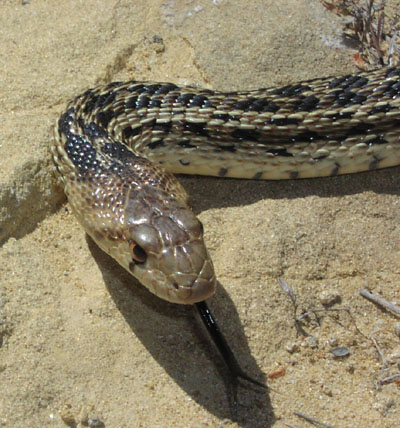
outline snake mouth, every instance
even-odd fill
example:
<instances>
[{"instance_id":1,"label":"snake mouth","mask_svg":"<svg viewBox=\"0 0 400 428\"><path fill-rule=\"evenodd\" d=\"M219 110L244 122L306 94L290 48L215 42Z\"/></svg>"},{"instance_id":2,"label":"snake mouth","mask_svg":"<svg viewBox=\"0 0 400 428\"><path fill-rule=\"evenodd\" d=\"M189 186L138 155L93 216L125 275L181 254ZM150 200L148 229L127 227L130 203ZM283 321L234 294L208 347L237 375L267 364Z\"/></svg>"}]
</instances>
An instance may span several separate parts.
<instances>
[{"instance_id":1,"label":"snake mouth","mask_svg":"<svg viewBox=\"0 0 400 428\"><path fill-rule=\"evenodd\" d=\"M183 304L193 304L204 300L212 296L215 291L217 283L216 278L211 260L208 258L203 262L202 267L198 273L193 272L189 273L176 272L170 276L170 285L168 288L168 293L169 297L168 300Z\"/></svg>"},{"instance_id":2,"label":"snake mouth","mask_svg":"<svg viewBox=\"0 0 400 428\"><path fill-rule=\"evenodd\" d=\"M196 280L192 285L189 290L189 296L182 299L182 301L177 303L194 304L207 299L213 295L215 291L217 282L215 277L211 280L205 280L201 278L196 279Z\"/></svg>"}]
</instances>

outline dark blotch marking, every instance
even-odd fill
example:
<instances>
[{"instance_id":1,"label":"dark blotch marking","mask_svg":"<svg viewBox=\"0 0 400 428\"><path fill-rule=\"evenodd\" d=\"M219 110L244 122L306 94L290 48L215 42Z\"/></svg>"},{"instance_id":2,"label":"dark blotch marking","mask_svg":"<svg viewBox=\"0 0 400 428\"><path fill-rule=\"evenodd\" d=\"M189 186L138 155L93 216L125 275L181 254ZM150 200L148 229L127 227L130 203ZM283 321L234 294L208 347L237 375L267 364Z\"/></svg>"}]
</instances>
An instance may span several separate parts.
<instances>
[{"instance_id":1,"label":"dark blotch marking","mask_svg":"<svg viewBox=\"0 0 400 428\"><path fill-rule=\"evenodd\" d=\"M366 99L366 96L353 92L349 89L347 89L342 92L338 94L337 100L335 101L333 105L335 106L348 107L355 104L359 104L363 103Z\"/></svg>"},{"instance_id":2,"label":"dark blotch marking","mask_svg":"<svg viewBox=\"0 0 400 428\"><path fill-rule=\"evenodd\" d=\"M269 112L275 112L279 110L279 106L274 102L266 98L255 98L253 97L248 99L240 101L234 104L231 108L246 111Z\"/></svg>"},{"instance_id":3,"label":"dark blotch marking","mask_svg":"<svg viewBox=\"0 0 400 428\"><path fill-rule=\"evenodd\" d=\"M357 135L371 132L374 128L375 126L371 124L363 123L361 123L346 131L347 132L347 136Z\"/></svg>"},{"instance_id":4,"label":"dark blotch marking","mask_svg":"<svg viewBox=\"0 0 400 428\"><path fill-rule=\"evenodd\" d=\"M109 106L114 102L116 95L117 94L113 91L106 94L99 96L99 97L96 103L96 107L98 107L104 109Z\"/></svg>"},{"instance_id":5,"label":"dark blotch marking","mask_svg":"<svg viewBox=\"0 0 400 428\"><path fill-rule=\"evenodd\" d=\"M248 98L248 99L237 102L238 103L233 104L232 109L234 109L248 111L250 107L253 103L256 100L253 98Z\"/></svg>"},{"instance_id":6,"label":"dark blotch marking","mask_svg":"<svg viewBox=\"0 0 400 428\"><path fill-rule=\"evenodd\" d=\"M377 136L375 139L369 140L368 139L368 144L369 146L376 145L387 144L388 142L388 141L384 139L382 135L379 135L381 136Z\"/></svg>"},{"instance_id":7,"label":"dark blotch marking","mask_svg":"<svg viewBox=\"0 0 400 428\"><path fill-rule=\"evenodd\" d=\"M155 83L157 84L149 84L144 86L145 90L148 94L154 94L161 89L162 86L163 85Z\"/></svg>"},{"instance_id":8,"label":"dark blotch marking","mask_svg":"<svg viewBox=\"0 0 400 428\"><path fill-rule=\"evenodd\" d=\"M319 134L315 132L311 131L309 132L305 132L301 133L296 136L291 138L291 142L295 143L296 142L310 142L315 140L319 138L321 138Z\"/></svg>"},{"instance_id":9,"label":"dark blotch marking","mask_svg":"<svg viewBox=\"0 0 400 428\"><path fill-rule=\"evenodd\" d=\"M161 106L162 102L160 99L151 98L150 102L148 106L150 108L157 108Z\"/></svg>"},{"instance_id":10,"label":"dark blotch marking","mask_svg":"<svg viewBox=\"0 0 400 428\"><path fill-rule=\"evenodd\" d=\"M304 85L299 83L299 84L292 85L288 85L283 87L274 89L268 92L269 95L277 95L285 97L290 97L301 94L301 93L306 91L310 91L311 89L308 85Z\"/></svg>"},{"instance_id":11,"label":"dark blotch marking","mask_svg":"<svg viewBox=\"0 0 400 428\"><path fill-rule=\"evenodd\" d=\"M136 95L132 95L134 96L129 97L125 104L126 109L136 109L137 107L137 103L138 97Z\"/></svg>"},{"instance_id":12,"label":"dark blotch marking","mask_svg":"<svg viewBox=\"0 0 400 428\"><path fill-rule=\"evenodd\" d=\"M96 119L105 130L114 116L114 114L112 110L107 110L105 111L101 111L97 112L96 117Z\"/></svg>"},{"instance_id":13,"label":"dark blotch marking","mask_svg":"<svg viewBox=\"0 0 400 428\"><path fill-rule=\"evenodd\" d=\"M195 97L195 94L191 93L186 93L181 95L176 99L177 104L178 103L180 103L186 106L187 106L190 101Z\"/></svg>"},{"instance_id":14,"label":"dark blotch marking","mask_svg":"<svg viewBox=\"0 0 400 428\"><path fill-rule=\"evenodd\" d=\"M106 155L116 160L123 161L137 157L128 149L127 149L125 145L117 141L112 141L104 144L101 148L101 152ZM111 169L119 168L121 164L111 163Z\"/></svg>"},{"instance_id":15,"label":"dark blotch marking","mask_svg":"<svg viewBox=\"0 0 400 428\"><path fill-rule=\"evenodd\" d=\"M202 107L205 108L210 108L214 107L213 103L212 102L208 97L207 99L205 99Z\"/></svg>"},{"instance_id":16,"label":"dark blotch marking","mask_svg":"<svg viewBox=\"0 0 400 428\"><path fill-rule=\"evenodd\" d=\"M291 172L290 173L290 178L293 179L297 179L299 175L298 171L293 171Z\"/></svg>"},{"instance_id":17,"label":"dark blotch marking","mask_svg":"<svg viewBox=\"0 0 400 428\"><path fill-rule=\"evenodd\" d=\"M228 121L230 117L230 115L226 113L221 113L223 114L218 113L217 114L213 114L211 117L211 119L217 119L225 121Z\"/></svg>"},{"instance_id":18,"label":"dark blotch marking","mask_svg":"<svg viewBox=\"0 0 400 428\"><path fill-rule=\"evenodd\" d=\"M97 159L97 154L96 150L87 138L83 138L79 135L73 133L70 129L71 126L74 122L74 110L72 107L60 117L58 124L59 133L65 135L66 140L64 148L69 158L77 169L80 175L85 175L90 170L96 170L99 174L102 170L101 166ZM97 131L102 132L102 130L98 130L95 124L93 128L88 124L88 133L95 139L94 135L97 135Z\"/></svg>"},{"instance_id":19,"label":"dark blotch marking","mask_svg":"<svg viewBox=\"0 0 400 428\"><path fill-rule=\"evenodd\" d=\"M371 109L370 115L373 115L377 113L384 113L388 112L393 108L391 105L387 104L383 105L382 105L372 108L374 109Z\"/></svg>"},{"instance_id":20,"label":"dark blotch marking","mask_svg":"<svg viewBox=\"0 0 400 428\"><path fill-rule=\"evenodd\" d=\"M371 161L369 165L369 169L372 170L377 169L380 161L376 156L374 156L372 161Z\"/></svg>"},{"instance_id":21,"label":"dark blotch marking","mask_svg":"<svg viewBox=\"0 0 400 428\"><path fill-rule=\"evenodd\" d=\"M186 122L188 123L184 123L184 128L185 130L195 134L208 137L209 135L206 129L206 122L196 123L192 123Z\"/></svg>"},{"instance_id":22,"label":"dark blotch marking","mask_svg":"<svg viewBox=\"0 0 400 428\"><path fill-rule=\"evenodd\" d=\"M338 112L336 113L332 113L323 115L322 117L327 118L333 121L335 121L341 119L345 119L350 118L352 117L354 113L350 112Z\"/></svg>"},{"instance_id":23,"label":"dark blotch marking","mask_svg":"<svg viewBox=\"0 0 400 428\"><path fill-rule=\"evenodd\" d=\"M394 98L400 95L400 82L396 81L387 81L386 89L384 93L384 95L390 97L390 98Z\"/></svg>"},{"instance_id":24,"label":"dark blotch marking","mask_svg":"<svg viewBox=\"0 0 400 428\"><path fill-rule=\"evenodd\" d=\"M105 88L109 90L115 89L118 88L124 84L124 82L118 81L114 82L112 82L106 85Z\"/></svg>"},{"instance_id":25,"label":"dark blotch marking","mask_svg":"<svg viewBox=\"0 0 400 428\"><path fill-rule=\"evenodd\" d=\"M368 79L365 77L358 75L346 75L332 80L328 86L330 89L342 87L340 88L351 88L349 89L359 88L364 86L368 83Z\"/></svg>"},{"instance_id":26,"label":"dark blotch marking","mask_svg":"<svg viewBox=\"0 0 400 428\"><path fill-rule=\"evenodd\" d=\"M340 165L337 163L335 163L335 165L330 174L330 176L337 176L340 168Z\"/></svg>"},{"instance_id":27,"label":"dark blotch marking","mask_svg":"<svg viewBox=\"0 0 400 428\"><path fill-rule=\"evenodd\" d=\"M258 141L260 135L258 131L254 130L244 130L238 129L233 132L232 132L231 136L236 139L252 141Z\"/></svg>"},{"instance_id":28,"label":"dark blotch marking","mask_svg":"<svg viewBox=\"0 0 400 428\"><path fill-rule=\"evenodd\" d=\"M276 113L279 109L279 106L274 102L265 98L260 98L256 100L255 100L253 104L251 106L251 110L254 110L261 113L268 112Z\"/></svg>"},{"instance_id":29,"label":"dark blotch marking","mask_svg":"<svg viewBox=\"0 0 400 428\"><path fill-rule=\"evenodd\" d=\"M70 125L74 122L73 117L75 113L75 112L74 108L70 108L64 113L63 113L58 122L58 130L60 134L64 134L68 137L70 133Z\"/></svg>"},{"instance_id":30,"label":"dark blotch marking","mask_svg":"<svg viewBox=\"0 0 400 428\"><path fill-rule=\"evenodd\" d=\"M128 140L133 137L138 135L141 131L142 129L141 125L135 128L130 127L132 126L128 126L124 128L122 132L122 137L124 140Z\"/></svg>"},{"instance_id":31,"label":"dark blotch marking","mask_svg":"<svg viewBox=\"0 0 400 428\"><path fill-rule=\"evenodd\" d=\"M362 104L365 100L366 102L367 97L364 95L360 93L358 93L352 100L351 104L349 105L358 104Z\"/></svg>"},{"instance_id":32,"label":"dark blotch marking","mask_svg":"<svg viewBox=\"0 0 400 428\"><path fill-rule=\"evenodd\" d=\"M181 159L180 158L179 162L181 165L186 166L190 165L190 161Z\"/></svg>"},{"instance_id":33,"label":"dark blotch marking","mask_svg":"<svg viewBox=\"0 0 400 428\"><path fill-rule=\"evenodd\" d=\"M148 147L151 149L156 149L156 148L165 146L164 140L163 139L159 139L159 140L154 141L147 144L147 148Z\"/></svg>"},{"instance_id":34,"label":"dark blotch marking","mask_svg":"<svg viewBox=\"0 0 400 428\"><path fill-rule=\"evenodd\" d=\"M346 79L348 79L350 75L346 75L335 79L330 82L328 86L329 89L333 89L341 86L344 81L345 83Z\"/></svg>"},{"instance_id":35,"label":"dark blotch marking","mask_svg":"<svg viewBox=\"0 0 400 428\"><path fill-rule=\"evenodd\" d=\"M268 122L265 123L269 124L273 124L277 126L281 126L292 125L290 124L296 125L300 123L300 120L292 118L277 118L279 119L270 118L272 119Z\"/></svg>"},{"instance_id":36,"label":"dark blotch marking","mask_svg":"<svg viewBox=\"0 0 400 428\"><path fill-rule=\"evenodd\" d=\"M319 156L318 156L311 158L315 161L318 161L326 158L330 155L321 155Z\"/></svg>"},{"instance_id":37,"label":"dark blotch marking","mask_svg":"<svg viewBox=\"0 0 400 428\"><path fill-rule=\"evenodd\" d=\"M390 68L387 70L386 77L387 78L395 77L399 76L400 78L400 68Z\"/></svg>"},{"instance_id":38,"label":"dark blotch marking","mask_svg":"<svg viewBox=\"0 0 400 428\"><path fill-rule=\"evenodd\" d=\"M252 178L252 179L257 180L261 179L261 178L263 174L262 170L261 172L258 172L255 174L254 175Z\"/></svg>"},{"instance_id":39,"label":"dark blotch marking","mask_svg":"<svg viewBox=\"0 0 400 428\"><path fill-rule=\"evenodd\" d=\"M185 148L195 148L196 146L192 144L191 144L189 140L183 140L178 143L178 146Z\"/></svg>"},{"instance_id":40,"label":"dark blotch marking","mask_svg":"<svg viewBox=\"0 0 400 428\"><path fill-rule=\"evenodd\" d=\"M289 153L286 149L282 148L278 148L274 149L275 148L265 151L268 153L270 153L276 156L291 157L293 157L293 154Z\"/></svg>"},{"instance_id":41,"label":"dark blotch marking","mask_svg":"<svg viewBox=\"0 0 400 428\"><path fill-rule=\"evenodd\" d=\"M225 168L220 168L219 173L218 171L218 175L219 177L223 177L227 174L228 170Z\"/></svg>"},{"instance_id":42,"label":"dark blotch marking","mask_svg":"<svg viewBox=\"0 0 400 428\"><path fill-rule=\"evenodd\" d=\"M153 127L153 130L162 131L167 133L170 132L172 126L172 122L167 122L157 123L157 121Z\"/></svg>"},{"instance_id":43,"label":"dark blotch marking","mask_svg":"<svg viewBox=\"0 0 400 428\"><path fill-rule=\"evenodd\" d=\"M197 106L199 107L203 107L205 103L208 99L206 96L202 95L195 95L191 101L188 105L188 107L193 107ZM211 107L211 103L209 103L210 108Z\"/></svg>"},{"instance_id":44,"label":"dark blotch marking","mask_svg":"<svg viewBox=\"0 0 400 428\"><path fill-rule=\"evenodd\" d=\"M80 125L83 130L84 134L88 136L88 138L92 141L96 139L97 138L104 138L108 137L107 133L104 130L104 129L93 122L89 124L80 123Z\"/></svg>"},{"instance_id":45,"label":"dark blotch marking","mask_svg":"<svg viewBox=\"0 0 400 428\"><path fill-rule=\"evenodd\" d=\"M166 94L170 92L178 89L178 87L174 84L163 84L162 86L157 89L156 90L154 93L156 95Z\"/></svg>"},{"instance_id":46,"label":"dark blotch marking","mask_svg":"<svg viewBox=\"0 0 400 428\"><path fill-rule=\"evenodd\" d=\"M295 111L299 112L304 111L311 111L315 109L319 102L319 100L316 96L312 95L311 94L310 96L303 98L297 107Z\"/></svg>"},{"instance_id":47,"label":"dark blotch marking","mask_svg":"<svg viewBox=\"0 0 400 428\"><path fill-rule=\"evenodd\" d=\"M136 105L136 108L139 109L148 107L150 102L150 98L145 94L141 94L138 98Z\"/></svg>"},{"instance_id":48,"label":"dark blotch marking","mask_svg":"<svg viewBox=\"0 0 400 428\"><path fill-rule=\"evenodd\" d=\"M139 94L146 91L145 85L135 82L134 83L126 89L130 92Z\"/></svg>"},{"instance_id":49,"label":"dark blotch marking","mask_svg":"<svg viewBox=\"0 0 400 428\"><path fill-rule=\"evenodd\" d=\"M233 153L236 152L236 149L234 145L221 145L221 144L217 147L223 151L229 152Z\"/></svg>"},{"instance_id":50,"label":"dark blotch marking","mask_svg":"<svg viewBox=\"0 0 400 428\"><path fill-rule=\"evenodd\" d=\"M356 75L348 85L350 89L363 87L367 84L369 80L365 77L359 76L360 75Z\"/></svg>"},{"instance_id":51,"label":"dark blotch marking","mask_svg":"<svg viewBox=\"0 0 400 428\"><path fill-rule=\"evenodd\" d=\"M109 106L114 102L116 95L115 91L108 92L104 94L100 95L97 95L91 91L87 91L88 97L88 99L85 106L83 110L86 114L98 108L100 109L104 109Z\"/></svg>"}]
</instances>

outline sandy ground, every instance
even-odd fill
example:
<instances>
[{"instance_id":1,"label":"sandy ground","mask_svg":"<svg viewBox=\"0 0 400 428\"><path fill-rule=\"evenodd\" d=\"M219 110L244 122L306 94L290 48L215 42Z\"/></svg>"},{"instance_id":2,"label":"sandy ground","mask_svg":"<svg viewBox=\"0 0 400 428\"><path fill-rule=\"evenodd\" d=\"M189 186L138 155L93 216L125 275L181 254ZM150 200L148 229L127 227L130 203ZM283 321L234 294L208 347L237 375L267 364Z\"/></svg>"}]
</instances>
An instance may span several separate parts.
<instances>
[{"instance_id":1,"label":"sandy ground","mask_svg":"<svg viewBox=\"0 0 400 428\"><path fill-rule=\"evenodd\" d=\"M0 216L0 288L0 427L11 427L255 427L306 427L310 425L293 414L297 410L338 428L351 427L400 427L400 388L394 382L377 388L377 379L400 372L398 366L382 374L380 358L369 336L373 334L390 365L400 359L400 341L394 330L397 318L359 297L358 289L366 286L391 301L400 303L400 256L399 168L328 179L279 182L259 182L189 177L182 180L205 227L207 241L221 285L209 303L240 362L252 376L267 382L271 389L267 392L251 387L239 389L239 422L232 422L224 368L192 309L166 303L151 295L85 237L50 174L48 147L53 123L68 99L97 83L134 78L197 84L217 89L242 89L290 83L296 80L355 71L351 50L341 43L339 20L316 1L298 0L255 1L193 0L67 0L61 1L0 1ZM336 293L342 299L331 308L351 308L351 317L347 311L318 312L319 318L305 319L303 336L296 333L291 302L276 280L282 276L293 288L298 298L298 312L322 308L323 294ZM333 346L348 346L349 357L336 360L330 352Z\"/></svg>"}]
</instances>

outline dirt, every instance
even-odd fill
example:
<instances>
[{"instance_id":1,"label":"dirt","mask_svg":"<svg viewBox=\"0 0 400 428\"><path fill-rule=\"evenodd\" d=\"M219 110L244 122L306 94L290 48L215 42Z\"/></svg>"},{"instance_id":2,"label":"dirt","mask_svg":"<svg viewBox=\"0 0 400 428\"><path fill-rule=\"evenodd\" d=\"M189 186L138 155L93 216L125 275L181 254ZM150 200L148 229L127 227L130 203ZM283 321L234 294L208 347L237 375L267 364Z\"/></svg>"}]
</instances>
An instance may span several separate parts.
<instances>
[{"instance_id":1,"label":"dirt","mask_svg":"<svg viewBox=\"0 0 400 428\"><path fill-rule=\"evenodd\" d=\"M62 1L0 1L0 165L0 239L4 244L0 250L0 426L16 428L29 427L297 427L311 426L293 413L298 411L335 427L400 427L400 388L396 381L379 386L379 379L399 373L400 341L394 330L399 318L359 296L359 288L367 288L395 303L400 304L400 259L399 168L324 179L278 182L267 182L191 177L181 178L192 198L194 209L204 224L207 242L221 286L209 303L240 363L250 375L268 384L268 391L244 384L239 390L238 422L232 421L231 396L226 372L192 308L165 303L149 293L90 241L76 221L61 191L52 178L48 151L53 125L69 98L97 84L126 79L169 81L225 90L247 89L287 84L298 80L357 71L351 49L342 42L340 20L317 1L295 0L232 2L225 0L136 0L68 0ZM293 304L277 280L283 277L297 295L297 314L317 310L303 320L301 333L295 328ZM332 348L348 347L348 357L333 357ZM372 334L390 369L384 371ZM322 304L327 300L332 304L328 310Z\"/></svg>"}]
</instances>

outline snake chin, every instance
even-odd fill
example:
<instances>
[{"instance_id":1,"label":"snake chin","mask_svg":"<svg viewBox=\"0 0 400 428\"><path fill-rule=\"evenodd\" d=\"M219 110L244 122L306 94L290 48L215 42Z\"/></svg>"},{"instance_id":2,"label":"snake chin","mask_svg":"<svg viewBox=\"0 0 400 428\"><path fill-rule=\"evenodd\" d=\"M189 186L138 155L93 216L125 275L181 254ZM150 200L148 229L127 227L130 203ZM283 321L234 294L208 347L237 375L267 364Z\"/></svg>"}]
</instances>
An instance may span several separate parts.
<instances>
[{"instance_id":1,"label":"snake chin","mask_svg":"<svg viewBox=\"0 0 400 428\"><path fill-rule=\"evenodd\" d=\"M202 270L196 274L187 274L179 272L169 275L159 270L154 270L141 266L137 265L133 272L131 271L136 278L153 293L159 297L172 303L185 304L193 304L204 300L212 296L215 291L217 283L212 264L208 261L206 261Z\"/></svg>"}]
</instances>

